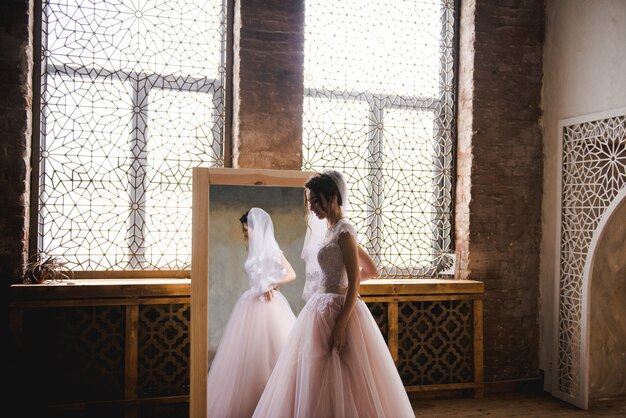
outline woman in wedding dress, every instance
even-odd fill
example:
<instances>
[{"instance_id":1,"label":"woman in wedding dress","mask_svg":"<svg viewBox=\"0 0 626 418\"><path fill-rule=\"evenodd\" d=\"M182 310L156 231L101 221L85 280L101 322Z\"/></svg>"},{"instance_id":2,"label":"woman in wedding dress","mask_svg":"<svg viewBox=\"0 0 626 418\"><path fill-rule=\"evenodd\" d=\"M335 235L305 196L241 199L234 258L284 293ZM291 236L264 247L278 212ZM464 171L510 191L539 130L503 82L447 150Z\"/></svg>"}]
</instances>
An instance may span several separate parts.
<instances>
[{"instance_id":1,"label":"woman in wedding dress","mask_svg":"<svg viewBox=\"0 0 626 418\"><path fill-rule=\"evenodd\" d=\"M376 417L403 418L415 416L407 394L383 337L369 310L358 294L360 281L377 276L376 267L367 253L358 245L355 229L343 215L347 202L347 187L342 174L335 170L326 170L312 176L305 185L305 193L310 211L318 220L309 215L309 226L302 255L306 263L306 282L303 296L307 301L297 320L254 413L253 418L287 418L338 417L357 418Z\"/></svg>"},{"instance_id":2,"label":"woman in wedding dress","mask_svg":"<svg viewBox=\"0 0 626 418\"><path fill-rule=\"evenodd\" d=\"M279 291L279 286L295 279L295 271L284 256L275 239L273 225L270 215L260 208L252 208L240 218L249 253L244 265L248 278L249 288L241 295L232 311L208 374L208 416L212 418L250 418L253 413L282 348L295 321L295 316L287 300Z\"/></svg>"}]
</instances>

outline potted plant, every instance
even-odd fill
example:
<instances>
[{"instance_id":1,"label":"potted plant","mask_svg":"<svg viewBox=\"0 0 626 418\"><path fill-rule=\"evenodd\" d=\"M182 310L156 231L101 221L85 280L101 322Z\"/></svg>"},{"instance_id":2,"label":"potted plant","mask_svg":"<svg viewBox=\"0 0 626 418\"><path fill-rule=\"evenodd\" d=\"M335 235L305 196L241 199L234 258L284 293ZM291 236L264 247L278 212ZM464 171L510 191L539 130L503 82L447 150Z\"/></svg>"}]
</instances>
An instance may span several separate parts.
<instances>
[{"instance_id":1,"label":"potted plant","mask_svg":"<svg viewBox=\"0 0 626 418\"><path fill-rule=\"evenodd\" d=\"M67 262L57 257L51 256L47 256L45 253L39 252L33 256L31 260L27 265L23 283L38 284L48 282L57 282L68 279L73 277L72 271L66 267Z\"/></svg>"}]
</instances>

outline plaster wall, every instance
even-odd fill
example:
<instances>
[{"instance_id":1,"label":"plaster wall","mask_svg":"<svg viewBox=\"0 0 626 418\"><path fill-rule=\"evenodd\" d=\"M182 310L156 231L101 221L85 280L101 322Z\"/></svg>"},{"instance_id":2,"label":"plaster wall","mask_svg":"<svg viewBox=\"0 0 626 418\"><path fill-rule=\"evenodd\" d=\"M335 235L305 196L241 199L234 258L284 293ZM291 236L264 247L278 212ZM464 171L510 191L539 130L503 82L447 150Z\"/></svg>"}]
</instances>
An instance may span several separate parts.
<instances>
[{"instance_id":1,"label":"plaster wall","mask_svg":"<svg viewBox=\"0 0 626 418\"><path fill-rule=\"evenodd\" d=\"M626 320L626 254L626 199L615 210L596 249L591 277L590 308L589 373L589 397L591 401L604 398L612 398L626 395Z\"/></svg>"},{"instance_id":2,"label":"plaster wall","mask_svg":"<svg viewBox=\"0 0 626 418\"><path fill-rule=\"evenodd\" d=\"M544 155L541 261L540 274L540 342L539 367L545 371L545 390L552 390L552 359L556 329L554 328L556 273L555 264L558 260L557 211L558 198L557 183L559 177L558 154L559 135L558 124L561 119L586 115L626 106L626 2L619 0L592 1L588 0L548 0L546 11L546 36L544 48L544 75L542 92Z\"/></svg>"}]
</instances>

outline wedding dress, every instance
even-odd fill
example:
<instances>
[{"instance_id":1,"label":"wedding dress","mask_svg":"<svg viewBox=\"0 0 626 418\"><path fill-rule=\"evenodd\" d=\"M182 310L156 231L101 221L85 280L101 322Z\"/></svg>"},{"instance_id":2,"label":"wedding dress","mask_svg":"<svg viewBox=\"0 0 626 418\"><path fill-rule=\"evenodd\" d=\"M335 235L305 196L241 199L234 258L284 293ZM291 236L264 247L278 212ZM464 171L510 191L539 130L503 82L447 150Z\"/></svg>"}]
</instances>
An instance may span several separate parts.
<instances>
[{"instance_id":1,"label":"wedding dress","mask_svg":"<svg viewBox=\"0 0 626 418\"><path fill-rule=\"evenodd\" d=\"M347 322L345 338L347 345L345 351L341 353L330 349L330 338L337 318L342 308L348 284L347 274L338 240L341 233L347 233L357 238L355 230L344 217L329 229L324 224L325 236L319 233L321 223L309 216L312 231L306 235L303 257L306 263L306 282L303 296L307 302L299 315L287 342L278 360L253 416L255 418L326 418L335 417L358 418L402 418L415 416L407 394L383 337L366 304L359 297Z\"/></svg>"},{"instance_id":2,"label":"wedding dress","mask_svg":"<svg viewBox=\"0 0 626 418\"><path fill-rule=\"evenodd\" d=\"M277 290L273 290L273 297L269 302L264 299L264 292L274 288L276 282L288 273L281 263L282 253L274 237L273 226L269 214L259 208L253 208L248 213L249 252L244 266L248 276L249 288L241 295L232 311L209 371L207 400L208 418L250 418L252 415L282 348L295 321L295 316L286 298Z\"/></svg>"}]
</instances>

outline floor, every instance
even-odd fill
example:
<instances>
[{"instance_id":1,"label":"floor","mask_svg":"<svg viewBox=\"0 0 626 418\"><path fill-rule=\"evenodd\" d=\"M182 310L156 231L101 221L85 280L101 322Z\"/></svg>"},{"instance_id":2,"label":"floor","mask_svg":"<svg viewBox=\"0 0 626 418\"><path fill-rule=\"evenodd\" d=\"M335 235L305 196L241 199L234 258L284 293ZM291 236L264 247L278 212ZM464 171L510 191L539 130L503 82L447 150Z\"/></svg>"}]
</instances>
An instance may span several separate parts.
<instances>
[{"instance_id":1,"label":"floor","mask_svg":"<svg viewBox=\"0 0 626 418\"><path fill-rule=\"evenodd\" d=\"M522 417L526 418L535 417L549 417L553 418L564 417L626 417L626 399L598 402L588 410L584 411L553 397L546 393L527 393L523 394L497 393L485 395L482 399L467 398L433 399L413 400L416 417L438 418L445 417Z\"/></svg>"}]
</instances>

